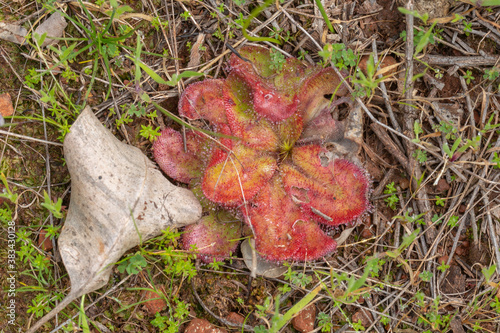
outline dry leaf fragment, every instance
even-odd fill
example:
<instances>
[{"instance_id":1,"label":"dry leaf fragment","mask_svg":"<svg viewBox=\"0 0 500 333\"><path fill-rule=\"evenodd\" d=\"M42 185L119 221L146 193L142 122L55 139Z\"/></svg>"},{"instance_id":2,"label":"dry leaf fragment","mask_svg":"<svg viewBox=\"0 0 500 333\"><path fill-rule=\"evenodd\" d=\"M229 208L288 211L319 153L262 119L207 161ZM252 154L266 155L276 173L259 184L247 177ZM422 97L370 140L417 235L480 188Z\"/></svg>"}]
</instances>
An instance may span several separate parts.
<instances>
[{"instance_id":1,"label":"dry leaf fragment","mask_svg":"<svg viewBox=\"0 0 500 333\"><path fill-rule=\"evenodd\" d=\"M191 55L190 60L187 67L190 68L194 68L199 66L201 58L201 55L200 48L203 44L205 40L205 34L199 34L195 43L192 47L191 50Z\"/></svg>"},{"instance_id":2,"label":"dry leaf fragment","mask_svg":"<svg viewBox=\"0 0 500 333\"><path fill-rule=\"evenodd\" d=\"M0 22L0 39L7 40L7 41L12 42L19 44L24 44L25 42L25 36L27 35L27 31L24 27L17 25Z\"/></svg>"},{"instance_id":3,"label":"dry leaf fragment","mask_svg":"<svg viewBox=\"0 0 500 333\"><path fill-rule=\"evenodd\" d=\"M9 93L3 93L5 94L0 94L0 115L4 117L13 115L14 111L13 105L12 104L11 97Z\"/></svg>"},{"instance_id":4,"label":"dry leaf fragment","mask_svg":"<svg viewBox=\"0 0 500 333\"><path fill-rule=\"evenodd\" d=\"M44 229L43 228L40 232L38 239L38 246L44 251L48 251L52 250L53 246L52 241L49 237L46 230Z\"/></svg>"},{"instance_id":5,"label":"dry leaf fragment","mask_svg":"<svg viewBox=\"0 0 500 333\"><path fill-rule=\"evenodd\" d=\"M269 278L277 278L287 272L288 268L280 264L268 261L264 259L255 252L255 241L252 237L252 239L243 241L241 245L241 249L243 258L246 265L252 272L252 274ZM256 264L253 263L254 256Z\"/></svg>"},{"instance_id":6,"label":"dry leaf fragment","mask_svg":"<svg viewBox=\"0 0 500 333\"><path fill-rule=\"evenodd\" d=\"M57 38L62 37L64 30L68 24L60 12L57 11L51 15L51 16L38 26L35 30L35 34L42 35L47 32L47 36L41 46L44 47L53 44L57 43L57 40L48 37L55 37Z\"/></svg>"},{"instance_id":7,"label":"dry leaf fragment","mask_svg":"<svg viewBox=\"0 0 500 333\"><path fill-rule=\"evenodd\" d=\"M58 242L60 253L71 281L71 291L64 300L30 329L27 333L33 333L76 298L104 286L107 282L113 266L126 251L144 241L160 234L162 229L169 227L181 227L195 222L201 218L201 206L190 190L173 186L140 150L119 141L103 126L88 107L83 111L71 128L71 132L65 137L64 148L65 157L72 181L72 193L67 217Z\"/></svg>"},{"instance_id":8,"label":"dry leaf fragment","mask_svg":"<svg viewBox=\"0 0 500 333\"><path fill-rule=\"evenodd\" d=\"M45 47L46 46L57 43L58 41L49 37L61 38L67 25L67 22L59 11L56 11L35 29L34 34L41 36L46 32L47 36L41 46ZM17 25L0 22L0 39L2 39L19 44L25 44L26 42L25 38L28 32L24 27Z\"/></svg>"}]
</instances>

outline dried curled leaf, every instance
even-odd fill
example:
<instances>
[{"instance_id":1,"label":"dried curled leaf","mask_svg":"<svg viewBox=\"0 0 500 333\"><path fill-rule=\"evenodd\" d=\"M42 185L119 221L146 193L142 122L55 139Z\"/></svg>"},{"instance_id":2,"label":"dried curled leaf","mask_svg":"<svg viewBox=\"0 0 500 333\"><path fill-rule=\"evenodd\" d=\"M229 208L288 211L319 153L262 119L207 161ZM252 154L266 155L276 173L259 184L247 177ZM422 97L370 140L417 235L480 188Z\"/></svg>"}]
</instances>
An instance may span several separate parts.
<instances>
[{"instance_id":1,"label":"dried curled leaf","mask_svg":"<svg viewBox=\"0 0 500 333\"><path fill-rule=\"evenodd\" d=\"M198 221L201 216L201 206L189 190L172 185L139 149L125 144L117 139L107 130L87 107L82 112L71 128L71 132L66 137L64 143L65 158L71 177L71 199L65 224L58 240L59 250L71 282L71 291L62 302L31 328L28 332L34 332L76 298L104 286L108 280L114 265L126 251L146 240L161 234L162 230L168 227L181 227Z\"/></svg>"}]
</instances>

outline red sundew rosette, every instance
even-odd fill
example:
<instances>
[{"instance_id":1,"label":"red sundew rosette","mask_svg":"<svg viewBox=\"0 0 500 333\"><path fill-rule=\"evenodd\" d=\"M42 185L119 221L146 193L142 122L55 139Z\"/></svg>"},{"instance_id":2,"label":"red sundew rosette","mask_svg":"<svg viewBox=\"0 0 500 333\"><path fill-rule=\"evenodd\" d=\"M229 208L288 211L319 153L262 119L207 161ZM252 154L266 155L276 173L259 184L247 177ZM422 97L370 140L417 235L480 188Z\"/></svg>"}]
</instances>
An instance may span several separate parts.
<instances>
[{"instance_id":1,"label":"red sundew rosette","mask_svg":"<svg viewBox=\"0 0 500 333\"><path fill-rule=\"evenodd\" d=\"M203 205L207 210L234 209L238 207L246 221L251 225L255 237L257 250L262 257L274 261L297 260L301 261L317 259L335 250L337 243L323 232L323 225L336 226L354 221L367 210L369 183L363 169L345 160L336 160L325 166L321 165L320 155L323 151L319 144L297 146L297 142L317 143L326 138L335 140L343 137L343 125L330 117L331 102L327 97L342 89L341 81L332 70L303 64L295 58L289 58L278 73L273 67L270 52L263 48L253 46L241 48L240 53L248 62L232 55L229 61L229 76L225 79L201 81L188 86L179 100L179 115L191 120L206 120L212 130L224 136L210 139L204 134L188 132L187 141L188 150L184 151L180 133L166 129L154 147L155 158L164 172L175 179L189 184L201 201L214 203ZM231 224L219 224L211 212L196 224L185 228L182 245L186 250L196 243L202 259L207 262L214 258L221 259L235 249L235 241L241 229L231 225L231 232L223 230Z\"/></svg>"}]
</instances>

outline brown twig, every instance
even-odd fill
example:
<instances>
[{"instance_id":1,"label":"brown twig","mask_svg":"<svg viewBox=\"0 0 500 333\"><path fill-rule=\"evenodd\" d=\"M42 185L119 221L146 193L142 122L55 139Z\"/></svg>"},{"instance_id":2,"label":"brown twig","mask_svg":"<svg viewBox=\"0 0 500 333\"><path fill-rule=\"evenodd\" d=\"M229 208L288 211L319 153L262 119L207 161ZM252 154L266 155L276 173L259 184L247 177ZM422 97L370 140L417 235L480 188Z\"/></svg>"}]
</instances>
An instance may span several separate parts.
<instances>
[{"instance_id":1,"label":"brown twig","mask_svg":"<svg viewBox=\"0 0 500 333\"><path fill-rule=\"evenodd\" d=\"M493 221L491 215L490 209L489 208L490 204L488 196L488 195L483 187L482 191L483 193L483 201L486 211L486 218L488 225L488 229L492 246L493 246L493 251L495 254L496 259L497 263L496 268L497 273L500 274L500 254L498 238L497 232L495 230L495 226L493 225Z\"/></svg>"},{"instance_id":2,"label":"brown twig","mask_svg":"<svg viewBox=\"0 0 500 333\"><path fill-rule=\"evenodd\" d=\"M467 67L490 66L496 65L500 61L500 57L496 56L452 56L430 55L426 55L419 59L430 65L450 66Z\"/></svg>"},{"instance_id":3,"label":"brown twig","mask_svg":"<svg viewBox=\"0 0 500 333\"><path fill-rule=\"evenodd\" d=\"M412 15L406 15L406 20L407 24L406 29L407 33L405 59L406 63L405 84L405 98L407 102L404 108L406 114L403 121L403 132L412 137L414 136L413 129L414 123L417 119L416 108L411 102L413 98L414 83L413 78L414 36L413 31L414 19ZM428 196L425 187L421 187L417 190L416 195L418 200L417 203L420 213L426 213L423 218L428 229L426 235L427 243L432 243L436 236L436 229L432 224L430 214L431 209ZM415 150L414 144L410 141L404 141L407 152L408 163L406 170L411 177L414 188L418 188L417 180L421 178L422 173L416 159L412 157ZM413 10L414 0L408 0L406 8L411 11Z\"/></svg>"},{"instance_id":4,"label":"brown twig","mask_svg":"<svg viewBox=\"0 0 500 333\"><path fill-rule=\"evenodd\" d=\"M401 131L401 128L395 117L394 113L392 109L391 103L388 96L386 86L384 81L380 81L380 86L385 105L390 119L392 124L395 129ZM378 57L376 43L376 39L372 39L372 49L374 57L374 62L379 65L377 67L377 71L381 69L380 67L380 63ZM381 74L377 77L382 80L382 74Z\"/></svg>"},{"instance_id":5,"label":"brown twig","mask_svg":"<svg viewBox=\"0 0 500 333\"><path fill-rule=\"evenodd\" d=\"M377 136L382 142L384 144L384 148L391 153L406 170L410 170L409 162L405 155L400 150L389 136L386 130L385 132L379 124L373 123L370 126Z\"/></svg>"}]
</instances>

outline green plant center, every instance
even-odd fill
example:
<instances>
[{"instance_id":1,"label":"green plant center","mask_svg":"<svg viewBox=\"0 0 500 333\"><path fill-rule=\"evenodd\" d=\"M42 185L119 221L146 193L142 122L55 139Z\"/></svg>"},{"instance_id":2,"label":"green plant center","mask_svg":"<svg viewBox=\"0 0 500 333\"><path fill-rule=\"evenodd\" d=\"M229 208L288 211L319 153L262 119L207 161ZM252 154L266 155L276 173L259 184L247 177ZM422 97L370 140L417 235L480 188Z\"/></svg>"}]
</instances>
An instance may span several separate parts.
<instances>
[{"instance_id":1,"label":"green plant center","mask_svg":"<svg viewBox=\"0 0 500 333\"><path fill-rule=\"evenodd\" d=\"M289 157L292 149L293 149L295 142L287 139L282 141L279 146L279 161L282 161Z\"/></svg>"}]
</instances>

